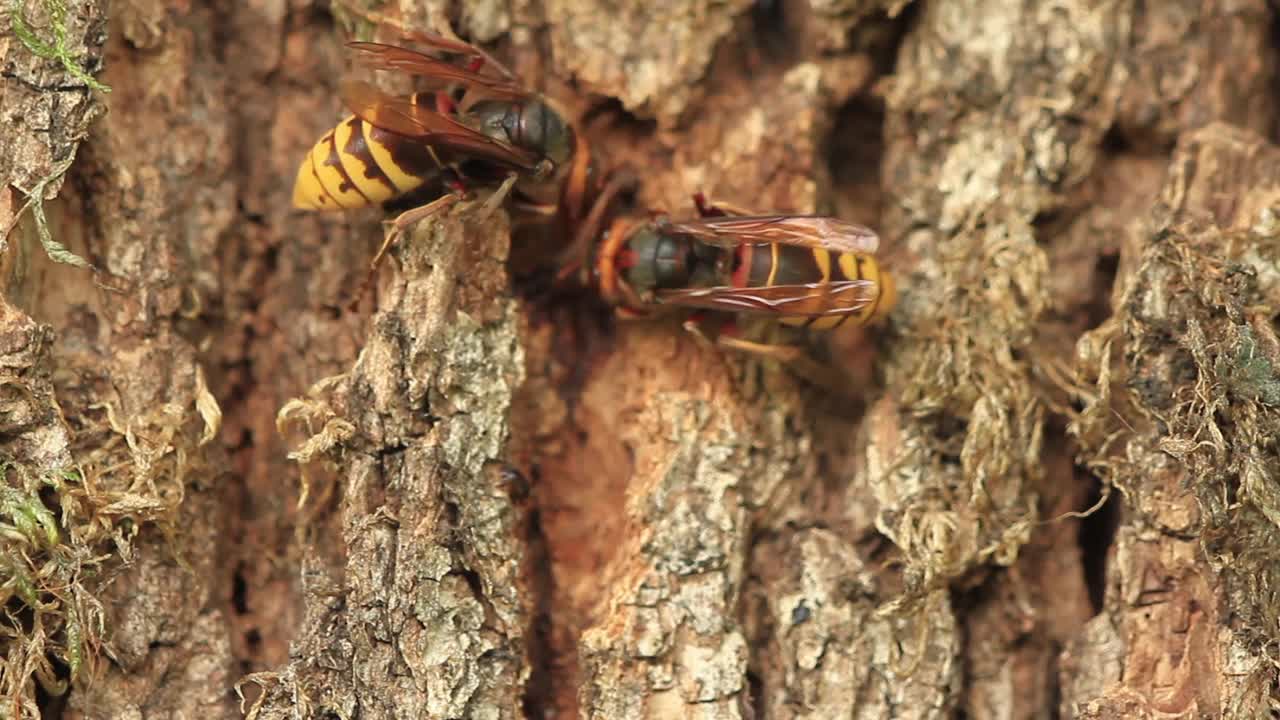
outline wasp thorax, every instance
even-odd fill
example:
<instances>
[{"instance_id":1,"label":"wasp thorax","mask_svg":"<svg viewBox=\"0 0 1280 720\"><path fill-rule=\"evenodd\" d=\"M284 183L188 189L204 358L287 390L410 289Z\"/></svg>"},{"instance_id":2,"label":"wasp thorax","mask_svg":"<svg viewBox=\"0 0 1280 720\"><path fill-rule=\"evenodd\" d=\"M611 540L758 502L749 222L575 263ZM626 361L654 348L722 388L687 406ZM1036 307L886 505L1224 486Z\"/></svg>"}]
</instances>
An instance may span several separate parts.
<instances>
[{"instance_id":1,"label":"wasp thorax","mask_svg":"<svg viewBox=\"0 0 1280 720\"><path fill-rule=\"evenodd\" d=\"M641 293L648 290L683 288L700 283L714 263L714 258L702 256L697 243L663 233L659 226L645 224L631 233L620 252L616 265L627 283Z\"/></svg>"},{"instance_id":2,"label":"wasp thorax","mask_svg":"<svg viewBox=\"0 0 1280 720\"><path fill-rule=\"evenodd\" d=\"M493 101L480 103L472 110L479 119L482 130L486 135L537 154L557 167L565 166L570 161L574 145L573 131L558 112L541 99L520 103L508 103Z\"/></svg>"}]
</instances>

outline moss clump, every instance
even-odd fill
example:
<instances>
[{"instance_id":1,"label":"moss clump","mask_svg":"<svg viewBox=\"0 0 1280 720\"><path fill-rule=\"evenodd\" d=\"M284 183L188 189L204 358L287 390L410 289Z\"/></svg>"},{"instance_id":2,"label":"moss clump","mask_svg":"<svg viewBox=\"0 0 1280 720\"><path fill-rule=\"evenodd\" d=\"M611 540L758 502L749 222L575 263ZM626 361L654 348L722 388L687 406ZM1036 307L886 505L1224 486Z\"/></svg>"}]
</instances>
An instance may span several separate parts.
<instances>
[{"instance_id":1,"label":"moss clump","mask_svg":"<svg viewBox=\"0 0 1280 720\"><path fill-rule=\"evenodd\" d=\"M200 448L216 435L220 414L199 372L196 378L195 410L204 427L195 428L189 408L169 402L129 416L114 402L87 403L81 410L63 413L42 370L50 365L46 346L9 359L22 368L15 375L0 368L0 386L12 390L1 397L0 416L20 419L0 431L0 614L0 717L38 719L37 686L50 696L64 694L72 682L86 682L92 677L96 658L109 651L107 618L100 598L133 557L135 539L148 527L179 556L177 520L188 477L202 466ZM73 382L58 386L61 396L80 399L91 397L79 382L93 384L92 373L62 373Z\"/></svg>"},{"instance_id":2,"label":"moss clump","mask_svg":"<svg viewBox=\"0 0 1280 720\"><path fill-rule=\"evenodd\" d=\"M44 209L44 199L46 188L51 184L60 180L69 168L74 158L74 153L55 168L52 173L29 190L22 190L27 196L27 201L15 217L11 226L16 226L28 209L31 211L36 233L42 246L50 258L57 262L85 268L94 269L90 263L53 238ZM0 237L0 250L4 247L3 237Z\"/></svg>"},{"instance_id":3,"label":"moss clump","mask_svg":"<svg viewBox=\"0 0 1280 720\"><path fill-rule=\"evenodd\" d=\"M13 704L0 715L40 718L31 682L36 682L50 696L66 693L69 678L76 678L101 647L104 633L104 610L91 590L105 557L61 530L57 509L63 509L63 524L70 518L66 511L78 504L60 502L84 486L78 471L67 470L45 475L31 473L12 458L0 458L0 603L6 611L0 615L0 648L6 650L0 660L0 697Z\"/></svg>"},{"instance_id":4,"label":"moss clump","mask_svg":"<svg viewBox=\"0 0 1280 720\"><path fill-rule=\"evenodd\" d=\"M886 361L890 387L901 387L900 444L883 471L868 472L868 482L880 506L877 528L894 542L904 555L908 597L920 598L984 563L1012 564L1037 518L1037 497L1043 472L1040 457L1046 409L1035 373L1036 324L1048 303L1047 262L1030 226L1010 214L1006 222L970 231L953 238L946 254L923 266L909 282L916 290L904 299L896 319L897 330L913 340Z\"/></svg>"},{"instance_id":5,"label":"moss clump","mask_svg":"<svg viewBox=\"0 0 1280 720\"><path fill-rule=\"evenodd\" d=\"M67 42L66 5L65 0L41 0L40 4L48 18L48 40L41 38L25 16L21 0L10 0L8 11L10 26L14 34L30 52L42 58L59 62L69 74L96 90L106 93L111 89L97 80L85 70L81 64L72 54Z\"/></svg>"},{"instance_id":6,"label":"moss clump","mask_svg":"<svg viewBox=\"0 0 1280 720\"><path fill-rule=\"evenodd\" d=\"M1254 401L1270 406L1280 406L1280 377L1277 373L1274 362L1265 349L1260 346L1248 324L1237 327L1238 336L1234 353L1224 353L1215 360L1215 372L1226 381L1227 388L1237 400Z\"/></svg>"},{"instance_id":7,"label":"moss clump","mask_svg":"<svg viewBox=\"0 0 1280 720\"><path fill-rule=\"evenodd\" d=\"M1243 654L1261 658L1268 667L1280 666L1280 479L1280 378L1275 371L1280 349L1272 323L1276 284L1259 281L1280 256L1280 246L1275 236L1225 232L1209 222L1162 220L1149 236L1127 282L1115 318L1081 340L1082 369L1096 382L1097 393L1073 426L1089 465L1124 490L1139 517L1157 517L1161 490L1149 470L1173 460L1181 467L1183 489L1194 496L1201 512L1191 526L1176 531L1197 536L1209 563L1220 575L1229 600L1222 613L1232 618L1233 641Z\"/></svg>"}]
</instances>

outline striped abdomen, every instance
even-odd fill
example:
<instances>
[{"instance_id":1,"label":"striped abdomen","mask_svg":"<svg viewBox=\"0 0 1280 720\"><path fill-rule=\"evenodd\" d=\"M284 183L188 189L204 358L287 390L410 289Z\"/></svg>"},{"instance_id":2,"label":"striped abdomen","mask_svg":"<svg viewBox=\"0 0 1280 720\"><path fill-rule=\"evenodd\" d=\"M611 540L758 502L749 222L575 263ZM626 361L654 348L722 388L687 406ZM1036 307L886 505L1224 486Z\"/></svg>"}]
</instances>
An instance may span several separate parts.
<instances>
[{"instance_id":1,"label":"striped abdomen","mask_svg":"<svg viewBox=\"0 0 1280 720\"><path fill-rule=\"evenodd\" d=\"M849 321L861 325L888 313L896 299L896 290L892 276L881 268L873 256L859 253L837 253L822 249L814 249L778 243L759 243L739 245L731 283L736 287L762 287L837 282L847 280L868 280L877 283L876 299L857 310L846 314L818 316L804 313L825 311L854 296L848 293L837 295L827 292L821 287L813 289L807 299L788 307L795 313L780 317L779 322L826 331Z\"/></svg>"},{"instance_id":2,"label":"striped abdomen","mask_svg":"<svg viewBox=\"0 0 1280 720\"><path fill-rule=\"evenodd\" d=\"M323 210L353 209L377 205L415 190L439 175L440 166L430 147L421 141L381 130L353 115L346 118L317 142L301 164L294 186L293 206L300 209ZM432 102L431 94L420 93L412 97L416 105Z\"/></svg>"}]
</instances>

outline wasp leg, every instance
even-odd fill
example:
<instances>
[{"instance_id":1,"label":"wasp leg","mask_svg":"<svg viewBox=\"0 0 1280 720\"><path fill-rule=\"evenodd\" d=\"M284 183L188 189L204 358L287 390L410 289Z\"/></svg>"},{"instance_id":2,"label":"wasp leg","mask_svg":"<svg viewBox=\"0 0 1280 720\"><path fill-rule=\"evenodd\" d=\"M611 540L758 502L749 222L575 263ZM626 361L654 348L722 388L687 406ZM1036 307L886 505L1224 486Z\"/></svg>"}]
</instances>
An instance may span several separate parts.
<instances>
[{"instance_id":1,"label":"wasp leg","mask_svg":"<svg viewBox=\"0 0 1280 720\"><path fill-rule=\"evenodd\" d=\"M740 352L762 358L771 359L783 364L802 379L820 388L827 390L842 400L860 401L849 386L849 379L835 367L815 360L800 346L780 344L770 344L750 341L737 336L738 329L734 321L725 321L711 337L703 329L703 324L709 319L701 314L695 314L685 321L683 327L702 345Z\"/></svg>"},{"instance_id":2,"label":"wasp leg","mask_svg":"<svg viewBox=\"0 0 1280 720\"><path fill-rule=\"evenodd\" d=\"M693 194L693 200L700 217L722 216L726 215L747 216L755 214L742 207L722 202L714 202L709 200L703 192Z\"/></svg>"},{"instance_id":3,"label":"wasp leg","mask_svg":"<svg viewBox=\"0 0 1280 720\"><path fill-rule=\"evenodd\" d=\"M597 195L588 213L579 225L569 246L560 253L556 263L560 268L556 275L554 284L562 284L587 265L592 247L603 231L606 220L606 215L616 198L623 193L633 192L638 185L638 177L628 169L623 169L612 175L606 182Z\"/></svg>"},{"instance_id":4,"label":"wasp leg","mask_svg":"<svg viewBox=\"0 0 1280 720\"><path fill-rule=\"evenodd\" d=\"M429 203L406 211L385 225L389 226L382 244L370 264L369 270L362 285L348 305L348 310L353 310L371 287L381 263L392 244L396 242L409 227L450 207L462 199L458 194L451 193L444 195Z\"/></svg>"},{"instance_id":5,"label":"wasp leg","mask_svg":"<svg viewBox=\"0 0 1280 720\"><path fill-rule=\"evenodd\" d=\"M715 342L718 346L780 361L786 363L793 363L808 357L802 347L787 345L777 345L754 342L734 337L721 335L716 338Z\"/></svg>"},{"instance_id":6,"label":"wasp leg","mask_svg":"<svg viewBox=\"0 0 1280 720\"><path fill-rule=\"evenodd\" d=\"M518 173L510 173L498 188L487 198L483 202L480 206L477 216L482 222L487 222L507 198L514 185L519 178Z\"/></svg>"},{"instance_id":7,"label":"wasp leg","mask_svg":"<svg viewBox=\"0 0 1280 720\"><path fill-rule=\"evenodd\" d=\"M375 271L391 245L412 226L434 215L447 209L462 199L461 195L454 193L450 193L419 207L409 209L398 216L389 223L390 229L371 264L370 271Z\"/></svg>"},{"instance_id":8,"label":"wasp leg","mask_svg":"<svg viewBox=\"0 0 1280 720\"><path fill-rule=\"evenodd\" d=\"M818 387L833 393L837 397L854 400L859 399L850 391L849 380L836 367L814 360L802 347L787 345L776 345L753 342L739 338L722 335L716 338L716 344L721 347L779 361L801 378Z\"/></svg>"},{"instance_id":9,"label":"wasp leg","mask_svg":"<svg viewBox=\"0 0 1280 720\"><path fill-rule=\"evenodd\" d=\"M718 335L714 341L703 329L703 324L707 319L700 314L694 314L684 321L682 325L683 329L694 337L695 341L701 346L708 349L715 348L723 338Z\"/></svg>"}]
</instances>

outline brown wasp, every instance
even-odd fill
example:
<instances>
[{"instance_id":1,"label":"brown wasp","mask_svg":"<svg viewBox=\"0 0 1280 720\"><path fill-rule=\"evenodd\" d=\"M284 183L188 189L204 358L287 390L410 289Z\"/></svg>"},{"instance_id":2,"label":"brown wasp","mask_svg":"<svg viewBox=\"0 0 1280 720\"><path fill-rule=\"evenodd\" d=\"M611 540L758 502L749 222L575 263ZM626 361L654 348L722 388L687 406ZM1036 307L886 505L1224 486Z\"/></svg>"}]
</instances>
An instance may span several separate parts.
<instances>
[{"instance_id":1,"label":"brown wasp","mask_svg":"<svg viewBox=\"0 0 1280 720\"><path fill-rule=\"evenodd\" d=\"M617 307L623 316L640 316L675 310L732 313L825 331L847 323L866 324L888 315L896 301L895 279L875 261L880 239L871 229L834 218L814 215L755 215L723 205L711 205L700 195L694 197L700 217L676 221L667 216L622 211L610 220L594 211L576 245L588 258L578 265L605 301ZM720 333L715 340L723 346L791 361L798 357L799 348L755 343ZM601 236L592 249L585 241L587 232ZM696 331L696 320L687 327Z\"/></svg>"},{"instance_id":2,"label":"brown wasp","mask_svg":"<svg viewBox=\"0 0 1280 720\"><path fill-rule=\"evenodd\" d=\"M406 73L423 78L430 88L408 96L393 96L364 81L348 80L341 85L341 98L352 114L319 139L299 168L292 198L296 209L339 210L361 208L425 195L430 201L401 213L391 224L392 229L374 261L374 268L394 238L408 226L469 196L477 188L494 190L484 207L488 211L511 196L514 225L552 227L563 235L578 224L601 187L588 145L555 104L525 87L508 69L476 46L432 34L412 33L425 52L394 45L371 42L347 43L362 65L379 70Z\"/></svg>"}]
</instances>

